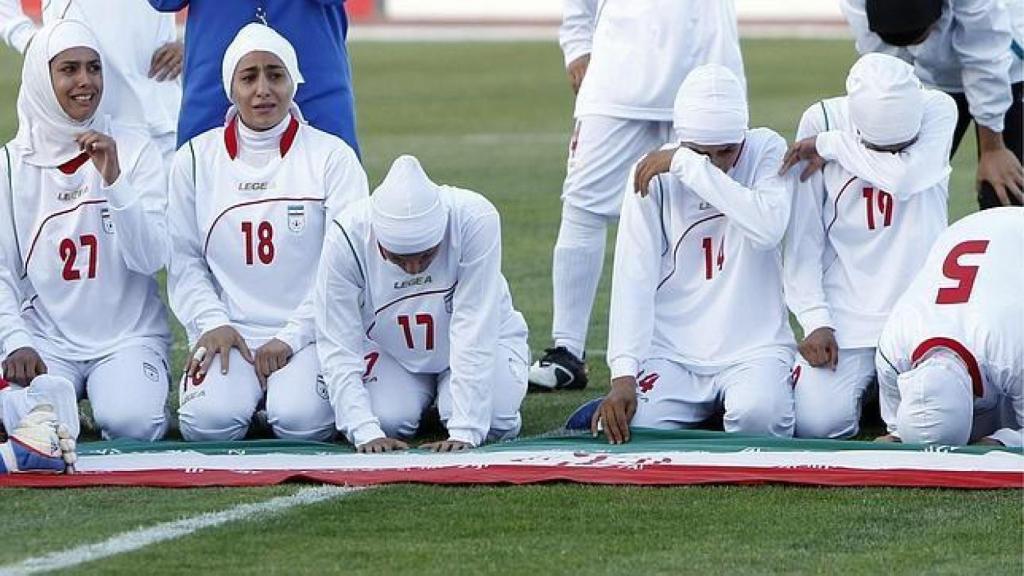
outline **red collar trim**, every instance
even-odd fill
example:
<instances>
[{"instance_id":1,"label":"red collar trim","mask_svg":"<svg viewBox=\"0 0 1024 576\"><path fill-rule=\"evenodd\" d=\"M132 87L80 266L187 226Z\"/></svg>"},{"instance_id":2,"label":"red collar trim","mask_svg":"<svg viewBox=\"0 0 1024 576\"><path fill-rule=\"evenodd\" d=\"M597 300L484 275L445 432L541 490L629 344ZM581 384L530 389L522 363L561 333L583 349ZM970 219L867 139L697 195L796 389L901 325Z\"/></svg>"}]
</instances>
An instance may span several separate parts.
<instances>
[{"instance_id":1,"label":"red collar trim","mask_svg":"<svg viewBox=\"0 0 1024 576\"><path fill-rule=\"evenodd\" d=\"M89 160L89 155L83 152L74 158L58 166L58 170L67 175L73 174L83 165Z\"/></svg>"},{"instance_id":2,"label":"red collar trim","mask_svg":"<svg viewBox=\"0 0 1024 576\"><path fill-rule=\"evenodd\" d=\"M225 147L230 158L233 160L237 158L239 150L238 135L238 116L236 115L231 119L226 127L224 134ZM288 125L280 140L279 148L282 159L291 148L297 135L300 124L296 118L292 116Z\"/></svg>"},{"instance_id":3,"label":"red collar trim","mask_svg":"<svg viewBox=\"0 0 1024 576\"><path fill-rule=\"evenodd\" d=\"M948 349L956 354L965 364L971 378L974 397L982 397L984 392L980 368L975 356L964 346L959 342L950 338L940 337L925 339L913 352L910 359L914 365L923 358L929 351L940 347Z\"/></svg>"},{"instance_id":4,"label":"red collar trim","mask_svg":"<svg viewBox=\"0 0 1024 576\"><path fill-rule=\"evenodd\" d=\"M9 386L9 382L5 380L1 375L0 377L0 390L2 390L8 387Z\"/></svg>"}]
</instances>

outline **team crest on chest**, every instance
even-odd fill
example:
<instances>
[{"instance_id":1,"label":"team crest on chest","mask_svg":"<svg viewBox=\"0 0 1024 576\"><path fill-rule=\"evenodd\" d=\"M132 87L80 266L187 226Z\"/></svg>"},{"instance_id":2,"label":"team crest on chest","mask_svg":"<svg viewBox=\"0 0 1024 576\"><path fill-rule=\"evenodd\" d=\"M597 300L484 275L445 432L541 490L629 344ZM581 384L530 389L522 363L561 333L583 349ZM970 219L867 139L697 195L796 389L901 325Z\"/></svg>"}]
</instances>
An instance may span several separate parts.
<instances>
[{"instance_id":1,"label":"team crest on chest","mask_svg":"<svg viewBox=\"0 0 1024 576\"><path fill-rule=\"evenodd\" d=\"M291 232L297 234L301 233L303 231L306 222L304 206L300 204L288 205L288 227Z\"/></svg>"},{"instance_id":2,"label":"team crest on chest","mask_svg":"<svg viewBox=\"0 0 1024 576\"><path fill-rule=\"evenodd\" d=\"M115 234L115 229L114 224L111 217L110 210L107 208L101 208L100 213L103 231L107 234Z\"/></svg>"}]
</instances>

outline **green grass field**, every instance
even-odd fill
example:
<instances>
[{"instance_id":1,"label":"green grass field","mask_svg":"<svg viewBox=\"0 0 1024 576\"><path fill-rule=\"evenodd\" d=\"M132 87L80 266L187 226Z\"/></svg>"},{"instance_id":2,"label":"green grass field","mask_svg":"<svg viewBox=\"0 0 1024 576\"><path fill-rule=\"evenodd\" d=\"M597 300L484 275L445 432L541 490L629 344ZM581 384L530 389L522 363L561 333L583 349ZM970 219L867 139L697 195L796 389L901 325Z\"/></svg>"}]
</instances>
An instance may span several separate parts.
<instances>
[{"instance_id":1,"label":"green grass field","mask_svg":"<svg viewBox=\"0 0 1024 576\"><path fill-rule=\"evenodd\" d=\"M429 574L870 573L1022 574L1024 510L1019 492L761 487L624 488L554 485L523 487L384 487L246 522L230 524L76 568L79 573L381 573L404 572ZM504 268L517 306L527 318L535 353L547 345L550 326L550 267L573 103L554 43L418 44L361 43L352 46L362 147L371 185L379 182L391 160L400 153L416 154L436 181L467 187L487 195L502 210L504 232ZM48 552L98 541L127 530L296 492L297 486L250 489L156 490L152 489L0 490L0 517L9 534L0 545L0 567ZM854 55L851 42L760 40L744 42L753 124L769 126L790 139L803 108L823 96L839 94ZM576 405L607 390L607 370L600 355L591 355L592 386L585 391L529 396L524 406L525 436L556 429ZM0 53L0 138L7 140L15 134L19 59L8 50ZM972 141L957 156L951 188L953 220L974 209ZM590 349L604 350L607 330L609 256L592 323ZM185 343L178 330L173 363L180 367Z\"/></svg>"}]
</instances>

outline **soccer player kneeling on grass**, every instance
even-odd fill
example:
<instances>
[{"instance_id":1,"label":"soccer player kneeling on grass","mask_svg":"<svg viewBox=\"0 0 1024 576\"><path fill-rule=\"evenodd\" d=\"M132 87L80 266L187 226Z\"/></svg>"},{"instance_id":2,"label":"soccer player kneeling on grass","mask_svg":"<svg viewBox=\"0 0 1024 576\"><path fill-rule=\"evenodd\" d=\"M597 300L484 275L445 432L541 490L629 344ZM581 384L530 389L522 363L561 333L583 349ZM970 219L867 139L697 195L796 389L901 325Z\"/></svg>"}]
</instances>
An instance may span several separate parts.
<instances>
[{"instance_id":1,"label":"soccer player kneeling on grass","mask_svg":"<svg viewBox=\"0 0 1024 576\"><path fill-rule=\"evenodd\" d=\"M386 178L370 197L345 210L329 228L316 287L317 334L319 351L339 429L360 452L384 452L408 447L403 441L416 433L423 412L435 401L449 438L423 446L442 453L474 447L486 441L516 437L521 427L520 405L526 392L529 357L526 322L513 307L507 283L501 272L501 239L499 215L494 206L478 193L432 183L414 157L403 156L396 159Z\"/></svg>"},{"instance_id":2,"label":"soccer player kneeling on grass","mask_svg":"<svg viewBox=\"0 0 1024 576\"><path fill-rule=\"evenodd\" d=\"M5 356L3 364L6 379L17 385L0 392L0 413L8 430L18 429L18 420L40 403L50 404L72 435L77 434L77 408L74 395L67 395L68 388L90 398L94 419L104 438L159 439L167 429L166 397L168 393L167 350L170 334L154 274L164 266L168 248L166 221L166 178L156 146L133 133L111 129L112 118L96 113L103 94L103 56L91 31L81 22L60 19L39 29L26 52L18 101L19 132L0 154L0 336Z\"/></svg>"},{"instance_id":3,"label":"soccer player kneeling on grass","mask_svg":"<svg viewBox=\"0 0 1024 576\"><path fill-rule=\"evenodd\" d=\"M256 410L266 394L266 419L275 435L281 438L327 440L334 435L334 419L316 355L312 291L327 222L343 207L368 195L367 179L352 149L340 139L307 125L292 99L302 79L293 47L273 29L256 23L243 27L225 53L222 68L224 89L233 103L227 112L226 124L190 140L177 152L171 177L170 214L172 246L168 279L171 306L186 328L193 351L181 387L179 417L181 433L186 440L234 440L244 437Z\"/></svg>"},{"instance_id":4,"label":"soccer player kneeling on grass","mask_svg":"<svg viewBox=\"0 0 1024 576\"><path fill-rule=\"evenodd\" d=\"M847 96L825 99L808 108L801 121L796 142L788 155L784 171L803 158L807 160L801 170L792 170L787 179L793 191L794 207L786 242L784 271L786 300L806 332L793 373L797 437L847 438L858 433L862 402L875 378L874 355L878 337L890 311L920 269L932 244L947 225L949 154L956 118L956 105L951 97L936 90L922 89L912 67L897 58L879 53L862 56L847 75Z\"/></svg>"},{"instance_id":5,"label":"soccer player kneeling on grass","mask_svg":"<svg viewBox=\"0 0 1024 576\"><path fill-rule=\"evenodd\" d=\"M930 444L961 445L973 442L1021 448L1024 440L1020 425L1024 423L1024 306L1019 289L1024 285L1024 208L1004 207L973 214L953 224L938 238L919 274L896 304L882 332L876 356L882 415L890 434L878 439Z\"/></svg>"},{"instance_id":6,"label":"soccer player kneeling on grass","mask_svg":"<svg viewBox=\"0 0 1024 576\"><path fill-rule=\"evenodd\" d=\"M677 141L645 156L637 165L626 190L616 246L610 318L608 355L613 387L591 418L595 434L601 423L610 443L629 441L629 426L665 429L691 428L710 417L720 407L724 408L723 424L727 432L791 437L794 420L790 380L794 343L783 300L780 245L789 217L792 200L778 172L786 149L785 141L769 129L748 129L748 113L743 86L728 68L712 64L699 67L688 75L676 96L674 125Z\"/></svg>"}]
</instances>

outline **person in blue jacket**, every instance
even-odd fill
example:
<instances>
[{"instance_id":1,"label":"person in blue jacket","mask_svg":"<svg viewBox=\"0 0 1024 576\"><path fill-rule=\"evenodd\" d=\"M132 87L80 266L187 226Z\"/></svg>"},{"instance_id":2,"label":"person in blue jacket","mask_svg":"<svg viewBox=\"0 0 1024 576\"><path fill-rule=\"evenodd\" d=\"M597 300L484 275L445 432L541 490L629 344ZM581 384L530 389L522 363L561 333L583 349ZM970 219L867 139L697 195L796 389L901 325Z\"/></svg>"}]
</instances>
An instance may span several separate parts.
<instances>
[{"instance_id":1,"label":"person in blue jacket","mask_svg":"<svg viewBox=\"0 0 1024 576\"><path fill-rule=\"evenodd\" d=\"M221 64L226 48L241 28L252 22L263 22L283 35L296 48L301 72L306 81L299 89L295 98L307 121L316 128L340 137L359 154L356 134L353 90L345 40L349 25L342 0L148 0L158 11L173 12L188 8L186 27L182 101L177 136L178 146L211 128L222 125L229 106L221 83Z\"/></svg>"}]
</instances>

